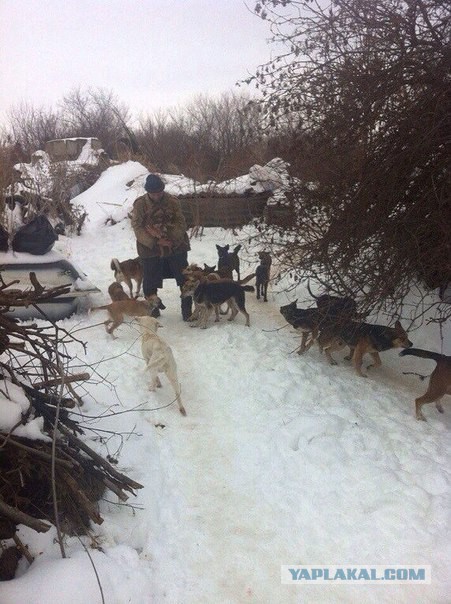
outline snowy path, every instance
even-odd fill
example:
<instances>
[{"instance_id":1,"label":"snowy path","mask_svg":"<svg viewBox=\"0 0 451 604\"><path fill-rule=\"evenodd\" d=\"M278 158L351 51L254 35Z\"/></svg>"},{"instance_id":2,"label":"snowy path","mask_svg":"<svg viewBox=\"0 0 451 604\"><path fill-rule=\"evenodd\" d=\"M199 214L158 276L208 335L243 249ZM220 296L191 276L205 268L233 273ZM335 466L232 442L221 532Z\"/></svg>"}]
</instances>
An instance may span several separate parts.
<instances>
[{"instance_id":1,"label":"snowy path","mask_svg":"<svg viewBox=\"0 0 451 604\"><path fill-rule=\"evenodd\" d=\"M291 353L298 342L290 328L279 329L284 323L278 309L288 298L273 291L267 304L255 300L254 294L246 294L252 324L248 330L240 314L233 323L210 324L207 330L193 329L180 321L178 291L170 280L162 293L167 308L162 317L162 335L174 349L188 418L182 418L174 407L111 418L111 426L126 431L136 428L138 435L124 443L119 466L145 485L135 499L144 509L133 514L126 509L104 506L105 522L100 531L105 547L124 543L138 552L140 561L151 574L148 591L132 603L207 604L326 602L445 602L450 591L446 572L451 558L446 531L449 502L449 436L451 412L439 416L428 408L429 423L423 424L413 419L413 398L424 385L401 373L410 367L393 352L383 353L383 366L366 380L357 377L345 361L331 368L316 348L301 358ZM352 586L300 587L280 585L281 564L432 564L434 580L432 586ZM121 405L131 409L145 401L152 410L172 400L168 382L160 392L148 394L135 332L124 325L113 344L99 326L90 342L90 360L113 350L119 355L107 363L109 379L114 382ZM109 256L130 257L130 248L119 250L113 229L107 229L102 242L107 256L98 259L97 283L104 292L112 277L106 268ZM192 243L191 261L214 263L214 242L221 243L216 232L210 239ZM78 257L93 253L86 244L76 250ZM111 400L97 389L97 401Z\"/></svg>"}]
</instances>

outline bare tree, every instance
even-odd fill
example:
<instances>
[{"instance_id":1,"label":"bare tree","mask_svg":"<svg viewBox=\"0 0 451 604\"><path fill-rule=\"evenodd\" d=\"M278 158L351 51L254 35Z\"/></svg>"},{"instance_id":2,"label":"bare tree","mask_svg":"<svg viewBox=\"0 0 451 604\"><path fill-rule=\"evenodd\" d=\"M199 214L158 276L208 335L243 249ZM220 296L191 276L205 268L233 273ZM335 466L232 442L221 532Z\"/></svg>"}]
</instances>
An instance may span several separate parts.
<instances>
[{"instance_id":1,"label":"bare tree","mask_svg":"<svg viewBox=\"0 0 451 604\"><path fill-rule=\"evenodd\" d=\"M61 137L62 131L62 127L59 114L52 109L36 108L28 103L21 103L9 111L8 116L8 126L5 138L22 151L25 156L29 159L32 153L39 149L43 149L46 141Z\"/></svg>"},{"instance_id":2,"label":"bare tree","mask_svg":"<svg viewBox=\"0 0 451 604\"><path fill-rule=\"evenodd\" d=\"M440 0L336 0L327 7L314 1L262 0L255 5L255 12L269 23L280 51L275 59L260 67L251 81L258 85L263 95L261 110L265 120L274 128L294 120L297 124L299 152L313 154L317 163L315 183L294 188L291 201L292 219L288 229L290 244L285 247L282 254L287 266L302 278L314 277L338 292L359 295L371 311L381 309L386 302L399 306L418 281L430 288L444 288L451 280L451 252L449 225L451 221L449 160L451 85L449 70L451 59L450 34L450 6ZM423 313L423 306L418 306L417 314ZM444 305L442 317L449 314Z\"/></svg>"},{"instance_id":3,"label":"bare tree","mask_svg":"<svg viewBox=\"0 0 451 604\"><path fill-rule=\"evenodd\" d=\"M202 181L219 177L224 178L238 175L255 163L255 154L258 150L260 158L262 148L258 126L260 117L257 107L251 103L248 95L228 92L216 98L200 95L187 105L158 112L141 120L137 137L141 148L161 170L177 170Z\"/></svg>"},{"instance_id":4,"label":"bare tree","mask_svg":"<svg viewBox=\"0 0 451 604\"><path fill-rule=\"evenodd\" d=\"M60 105L62 129L65 137L97 137L102 143L104 150L112 157L116 157L119 143L123 138L127 140L130 136L130 130L127 125L130 119L129 110L117 97L113 92L103 89L91 89L83 90L78 87L62 98Z\"/></svg>"}]
</instances>

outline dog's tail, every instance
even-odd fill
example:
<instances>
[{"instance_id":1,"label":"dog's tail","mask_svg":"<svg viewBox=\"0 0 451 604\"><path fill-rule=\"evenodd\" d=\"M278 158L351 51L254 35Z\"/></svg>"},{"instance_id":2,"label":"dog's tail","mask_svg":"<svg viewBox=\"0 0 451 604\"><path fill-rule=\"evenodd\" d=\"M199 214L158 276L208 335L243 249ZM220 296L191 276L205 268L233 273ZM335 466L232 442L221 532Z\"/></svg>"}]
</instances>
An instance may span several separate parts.
<instances>
[{"instance_id":1,"label":"dog's tail","mask_svg":"<svg viewBox=\"0 0 451 604\"><path fill-rule=\"evenodd\" d=\"M246 285L245 286L241 286L244 291L250 292L254 292L255 290L254 286L250 286Z\"/></svg>"},{"instance_id":2,"label":"dog's tail","mask_svg":"<svg viewBox=\"0 0 451 604\"><path fill-rule=\"evenodd\" d=\"M119 260L117 258L113 258L111 261L110 268L115 272L120 273L122 272L120 266Z\"/></svg>"},{"instance_id":3,"label":"dog's tail","mask_svg":"<svg viewBox=\"0 0 451 604\"><path fill-rule=\"evenodd\" d=\"M444 358L445 355L438 353L421 349L415 348L409 348L401 351L398 355L403 356L410 355L433 360L437 362Z\"/></svg>"},{"instance_id":4,"label":"dog's tail","mask_svg":"<svg viewBox=\"0 0 451 604\"><path fill-rule=\"evenodd\" d=\"M237 282L241 285L243 285L247 283L256 276L256 273L253 273L244 278Z\"/></svg>"},{"instance_id":5,"label":"dog's tail","mask_svg":"<svg viewBox=\"0 0 451 604\"><path fill-rule=\"evenodd\" d=\"M240 250L242 246L240 244L236 246L233 251L233 254L237 254L239 250Z\"/></svg>"}]
</instances>

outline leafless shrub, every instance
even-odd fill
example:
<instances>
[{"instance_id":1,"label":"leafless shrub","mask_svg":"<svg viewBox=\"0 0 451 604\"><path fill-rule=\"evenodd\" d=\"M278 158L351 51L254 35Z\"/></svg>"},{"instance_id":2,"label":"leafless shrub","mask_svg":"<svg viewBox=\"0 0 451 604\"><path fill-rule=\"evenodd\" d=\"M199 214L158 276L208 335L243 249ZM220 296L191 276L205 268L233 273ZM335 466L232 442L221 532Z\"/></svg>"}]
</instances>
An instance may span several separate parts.
<instances>
[{"instance_id":1,"label":"leafless shrub","mask_svg":"<svg viewBox=\"0 0 451 604\"><path fill-rule=\"evenodd\" d=\"M181 173L203 182L213 179L225 179L244 173L255 161L256 155L260 160L264 155L265 144L260 140L259 115L256 107L245 94L226 93L215 99L201 94L184 107L157 112L152 116L141 119L137 139L142 150L161 171Z\"/></svg>"},{"instance_id":2,"label":"leafless shrub","mask_svg":"<svg viewBox=\"0 0 451 604\"><path fill-rule=\"evenodd\" d=\"M102 143L104 149L110 157L116 157L120 146L120 141L127 138L129 131L127 124L130 118L128 108L118 100L117 96L111 91L103 89L95 89L89 88L85 90L77 88L65 95L60 103L61 127L65 137L97 137Z\"/></svg>"},{"instance_id":3,"label":"leafless shrub","mask_svg":"<svg viewBox=\"0 0 451 604\"><path fill-rule=\"evenodd\" d=\"M8 116L8 121L7 134L8 138L13 145L22 152L25 157L21 157L19 161L29 160L33 152L40 149L44 149L45 143L49 140L59 138L62 134L60 118L59 113L52 109L40 108L36 108L28 103L21 103L9 111Z\"/></svg>"},{"instance_id":4,"label":"leafless shrub","mask_svg":"<svg viewBox=\"0 0 451 604\"><path fill-rule=\"evenodd\" d=\"M303 279L311 278L338 293L360 296L368 310L398 309L418 284L418 303L414 315L423 316L425 299L420 293L423 288L444 288L451 280L451 249L448 226L451 218L449 160L451 89L449 66L450 8L437 0L423 0L401 3L390 0L336 0L329 8L306 1L277 2L273 0L262 0L254 7L257 14L270 22L275 40L285 45L287 51L259 69L252 81L260 87L265 97L261 105L263 119L275 129L298 123L291 140L300 153L308 149L311 154L310 173L316 175L314 184L294 186L291 199L292 213L291 222L277 234L287 240L281 255L288 271ZM443 320L450 315L449 306L442 304L437 310L436 320Z\"/></svg>"}]
</instances>

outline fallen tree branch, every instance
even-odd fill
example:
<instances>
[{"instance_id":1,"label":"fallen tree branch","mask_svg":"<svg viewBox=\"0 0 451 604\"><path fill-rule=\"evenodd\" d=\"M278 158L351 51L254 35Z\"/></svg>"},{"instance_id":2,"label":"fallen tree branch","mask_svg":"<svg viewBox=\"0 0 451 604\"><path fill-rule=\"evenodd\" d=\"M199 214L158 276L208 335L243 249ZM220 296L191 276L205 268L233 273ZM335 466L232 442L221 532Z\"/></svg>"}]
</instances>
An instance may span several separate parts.
<instances>
[{"instance_id":1,"label":"fallen tree branch","mask_svg":"<svg viewBox=\"0 0 451 604\"><path fill-rule=\"evenodd\" d=\"M16 524L23 524L41 533L46 532L52 527L39 520L34 518L23 512L5 503L3 499L0 496L0 513L11 520Z\"/></svg>"}]
</instances>

